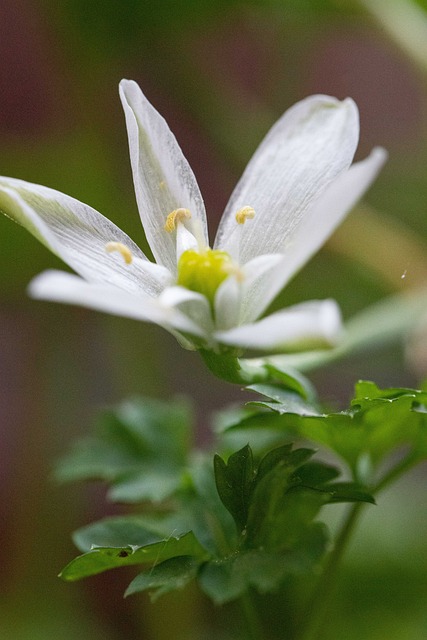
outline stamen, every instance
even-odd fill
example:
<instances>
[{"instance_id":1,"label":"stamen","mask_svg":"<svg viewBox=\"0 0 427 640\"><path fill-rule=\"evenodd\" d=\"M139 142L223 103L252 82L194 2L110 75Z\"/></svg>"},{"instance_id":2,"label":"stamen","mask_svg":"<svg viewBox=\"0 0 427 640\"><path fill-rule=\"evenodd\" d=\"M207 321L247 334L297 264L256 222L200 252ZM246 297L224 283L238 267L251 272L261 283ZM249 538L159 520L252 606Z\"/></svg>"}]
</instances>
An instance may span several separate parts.
<instances>
[{"instance_id":1,"label":"stamen","mask_svg":"<svg viewBox=\"0 0 427 640\"><path fill-rule=\"evenodd\" d=\"M239 209L235 215L235 218L238 224L244 224L247 219L253 219L255 216L255 211L252 207L248 206L244 206L243 208Z\"/></svg>"},{"instance_id":2,"label":"stamen","mask_svg":"<svg viewBox=\"0 0 427 640\"><path fill-rule=\"evenodd\" d=\"M124 260L126 264L131 264L133 259L132 253L131 253L130 249L120 242L110 241L105 246L105 250L109 253L116 251L120 253Z\"/></svg>"},{"instance_id":3,"label":"stamen","mask_svg":"<svg viewBox=\"0 0 427 640\"><path fill-rule=\"evenodd\" d=\"M191 218L191 214L190 210L183 208L179 208L168 214L164 228L169 233L173 232L176 228L178 223Z\"/></svg>"}]
</instances>

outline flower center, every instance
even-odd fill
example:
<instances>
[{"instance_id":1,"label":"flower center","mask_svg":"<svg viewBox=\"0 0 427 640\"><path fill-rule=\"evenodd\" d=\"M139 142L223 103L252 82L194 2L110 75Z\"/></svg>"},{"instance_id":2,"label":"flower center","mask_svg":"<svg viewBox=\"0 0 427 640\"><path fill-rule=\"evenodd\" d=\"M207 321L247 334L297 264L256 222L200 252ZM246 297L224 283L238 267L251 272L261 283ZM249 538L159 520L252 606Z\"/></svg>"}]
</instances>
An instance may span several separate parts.
<instances>
[{"instance_id":1,"label":"flower center","mask_svg":"<svg viewBox=\"0 0 427 640\"><path fill-rule=\"evenodd\" d=\"M213 304L215 294L220 284L224 281L226 277L235 271L235 267L229 254L223 251L208 248L200 253L193 249L189 249L182 254L178 262L178 273L177 284L199 293L207 297L211 304Z\"/></svg>"}]
</instances>

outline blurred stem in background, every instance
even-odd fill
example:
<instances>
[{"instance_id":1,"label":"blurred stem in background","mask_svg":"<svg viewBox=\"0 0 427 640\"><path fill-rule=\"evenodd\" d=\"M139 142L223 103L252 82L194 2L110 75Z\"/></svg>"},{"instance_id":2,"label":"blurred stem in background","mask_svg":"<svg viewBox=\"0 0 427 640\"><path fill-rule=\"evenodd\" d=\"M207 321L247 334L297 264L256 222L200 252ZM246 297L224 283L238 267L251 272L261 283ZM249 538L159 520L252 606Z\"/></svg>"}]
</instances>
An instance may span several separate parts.
<instances>
[{"instance_id":1,"label":"blurred stem in background","mask_svg":"<svg viewBox=\"0 0 427 640\"><path fill-rule=\"evenodd\" d=\"M360 4L365 8L368 13L372 15L387 32L389 35L414 62L425 72L427 71L427 13L421 6L412 0L359 0Z\"/></svg>"}]
</instances>

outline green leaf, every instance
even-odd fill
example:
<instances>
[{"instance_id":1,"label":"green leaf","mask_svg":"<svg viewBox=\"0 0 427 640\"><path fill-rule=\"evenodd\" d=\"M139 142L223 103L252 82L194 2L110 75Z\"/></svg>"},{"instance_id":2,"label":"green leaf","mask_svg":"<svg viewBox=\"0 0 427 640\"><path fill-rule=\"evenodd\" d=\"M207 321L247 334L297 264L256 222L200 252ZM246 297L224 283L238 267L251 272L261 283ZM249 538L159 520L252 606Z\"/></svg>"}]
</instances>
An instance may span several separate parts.
<instances>
[{"instance_id":1,"label":"green leaf","mask_svg":"<svg viewBox=\"0 0 427 640\"><path fill-rule=\"evenodd\" d=\"M341 482L323 486L323 490L329 492L331 495L329 502L333 503L344 502L366 502L372 504L376 504L375 500L371 494L366 491L356 483L348 482Z\"/></svg>"},{"instance_id":2,"label":"green leaf","mask_svg":"<svg viewBox=\"0 0 427 640\"><path fill-rule=\"evenodd\" d=\"M158 502L172 495L180 486L190 440L189 432L192 421L187 403L180 401L162 402L139 398L122 403L114 409L105 412L100 416L96 428L95 436L82 440L58 466L56 476L63 481L70 481L92 479L101 479L113 485L108 495L111 500L123 502L137 502L147 500Z\"/></svg>"},{"instance_id":3,"label":"green leaf","mask_svg":"<svg viewBox=\"0 0 427 640\"><path fill-rule=\"evenodd\" d=\"M73 581L98 574L110 569L126 566L141 564L158 563L175 556L189 555L203 560L209 557L206 551L200 544L191 531L178 535L172 535L168 538L154 541L155 537L153 534L153 542L140 546L129 545L120 547L97 547L71 561L60 573L60 577L67 581Z\"/></svg>"},{"instance_id":4,"label":"green leaf","mask_svg":"<svg viewBox=\"0 0 427 640\"><path fill-rule=\"evenodd\" d=\"M303 485L313 487L318 487L327 483L336 478L340 475L340 471L335 467L330 466L324 463L315 461L311 461L298 468L295 472L294 476L295 476L294 480L296 480Z\"/></svg>"},{"instance_id":5,"label":"green leaf","mask_svg":"<svg viewBox=\"0 0 427 640\"><path fill-rule=\"evenodd\" d=\"M123 516L110 517L85 526L74 532L73 541L79 550L85 552L89 551L94 547L111 547L142 546L156 542L160 539L167 539L170 533L175 528L173 520L170 516L129 515Z\"/></svg>"},{"instance_id":6,"label":"green leaf","mask_svg":"<svg viewBox=\"0 0 427 640\"><path fill-rule=\"evenodd\" d=\"M295 392L309 402L315 402L317 397L316 390L309 380L296 369L285 365L279 361L277 361L273 364L266 358L265 368L270 372L272 378L280 380L282 387L284 387L291 392Z\"/></svg>"},{"instance_id":7,"label":"green leaf","mask_svg":"<svg viewBox=\"0 0 427 640\"><path fill-rule=\"evenodd\" d=\"M291 413L304 416L321 415L318 409L312 403L307 401L298 394L276 385L259 383L246 388L266 397L270 398L273 402L259 401L252 401L248 404L252 406L264 406L280 414L286 414Z\"/></svg>"},{"instance_id":8,"label":"green leaf","mask_svg":"<svg viewBox=\"0 0 427 640\"><path fill-rule=\"evenodd\" d=\"M108 493L108 497L114 502L131 503L135 503L147 500L154 502L160 502L167 498L175 492L182 482L183 469L179 468L162 467L159 463L158 466L147 463L142 472L137 472L130 474L122 479L117 479Z\"/></svg>"},{"instance_id":9,"label":"green leaf","mask_svg":"<svg viewBox=\"0 0 427 640\"><path fill-rule=\"evenodd\" d=\"M200 567L198 578L199 583L202 589L216 604L220 605L240 597L251 587L255 588L261 594L270 593L278 590L288 576L310 574L325 552L327 540L325 528L317 522L302 542L300 549L294 549L282 554L268 552L264 550L248 550L240 552L219 561L211 561L204 564Z\"/></svg>"},{"instance_id":10,"label":"green leaf","mask_svg":"<svg viewBox=\"0 0 427 640\"><path fill-rule=\"evenodd\" d=\"M352 502L361 501L375 504L375 501L371 494L364 489L360 484L353 482L329 482L340 475L339 470L335 468L320 462L310 462L298 468L293 474L292 479L296 486L315 489L330 494L329 503L344 502Z\"/></svg>"},{"instance_id":11,"label":"green leaf","mask_svg":"<svg viewBox=\"0 0 427 640\"><path fill-rule=\"evenodd\" d=\"M139 574L129 585L125 593L125 597L135 593L147 590L154 590L150 595L152 602L162 595L171 591L184 588L191 580L195 578L200 563L193 556L176 556L154 566L150 571Z\"/></svg>"},{"instance_id":12,"label":"green leaf","mask_svg":"<svg viewBox=\"0 0 427 640\"><path fill-rule=\"evenodd\" d=\"M348 410L337 413L309 413L285 402L287 391L279 393L269 385L254 385L252 389L264 395L267 399L256 401L255 405L264 410L256 412L229 428L235 430L265 429L276 430L286 438L301 437L328 447L349 464L356 480L366 483L372 482L372 471L379 467L382 461L394 451L405 445L409 447L409 455L413 464L427 457L427 392L402 388L396 388L381 390L375 384L368 382L359 382L356 387L355 396ZM265 410L273 412L268 419Z\"/></svg>"},{"instance_id":13,"label":"green leaf","mask_svg":"<svg viewBox=\"0 0 427 640\"><path fill-rule=\"evenodd\" d=\"M187 482L179 494L180 502L174 515L175 527L182 530L191 529L204 547L210 551L212 555L226 555L234 548L237 540L237 533L234 520L223 504L218 494L212 467L212 454L198 454L193 460L187 471Z\"/></svg>"},{"instance_id":14,"label":"green leaf","mask_svg":"<svg viewBox=\"0 0 427 640\"><path fill-rule=\"evenodd\" d=\"M252 452L248 445L230 456L227 463L219 456L215 454L214 462L215 479L218 493L224 505L233 517L239 530L242 530L245 526L248 514L248 510L249 496L254 475L254 470Z\"/></svg>"},{"instance_id":15,"label":"green leaf","mask_svg":"<svg viewBox=\"0 0 427 640\"><path fill-rule=\"evenodd\" d=\"M303 448L292 450L292 445L288 444L274 449L267 453L261 460L257 470L256 485L263 479L266 474L274 470L279 470L280 474L288 478L290 474L314 454L314 450Z\"/></svg>"}]
</instances>

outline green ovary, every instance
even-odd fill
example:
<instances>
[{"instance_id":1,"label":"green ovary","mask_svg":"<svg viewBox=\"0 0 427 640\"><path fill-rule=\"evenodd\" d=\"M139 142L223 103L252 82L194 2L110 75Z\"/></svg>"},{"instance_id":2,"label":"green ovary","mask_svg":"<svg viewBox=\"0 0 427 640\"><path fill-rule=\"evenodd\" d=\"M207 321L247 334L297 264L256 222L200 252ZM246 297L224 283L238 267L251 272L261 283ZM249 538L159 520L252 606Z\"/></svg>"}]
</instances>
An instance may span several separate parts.
<instances>
[{"instance_id":1,"label":"green ovary","mask_svg":"<svg viewBox=\"0 0 427 640\"><path fill-rule=\"evenodd\" d=\"M184 252L181 256L178 263L178 273L177 284L196 292L200 293L207 297L212 305L214 300L215 293L220 285L233 270L234 265L230 256L226 252L208 249L202 252L190 249Z\"/></svg>"}]
</instances>

